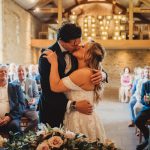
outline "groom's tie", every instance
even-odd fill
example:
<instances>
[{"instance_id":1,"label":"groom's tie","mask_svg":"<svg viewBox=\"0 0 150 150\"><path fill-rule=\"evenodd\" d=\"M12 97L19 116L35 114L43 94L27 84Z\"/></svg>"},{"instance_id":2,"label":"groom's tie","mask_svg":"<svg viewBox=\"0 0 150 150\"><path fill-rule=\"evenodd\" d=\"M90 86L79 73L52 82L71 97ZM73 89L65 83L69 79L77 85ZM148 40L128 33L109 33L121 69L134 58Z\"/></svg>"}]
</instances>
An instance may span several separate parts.
<instances>
[{"instance_id":1,"label":"groom's tie","mask_svg":"<svg viewBox=\"0 0 150 150\"><path fill-rule=\"evenodd\" d=\"M63 55L66 63L65 74L67 74L70 70L72 66L71 61L71 55L72 55L69 51L65 51L64 53L63 51Z\"/></svg>"}]
</instances>

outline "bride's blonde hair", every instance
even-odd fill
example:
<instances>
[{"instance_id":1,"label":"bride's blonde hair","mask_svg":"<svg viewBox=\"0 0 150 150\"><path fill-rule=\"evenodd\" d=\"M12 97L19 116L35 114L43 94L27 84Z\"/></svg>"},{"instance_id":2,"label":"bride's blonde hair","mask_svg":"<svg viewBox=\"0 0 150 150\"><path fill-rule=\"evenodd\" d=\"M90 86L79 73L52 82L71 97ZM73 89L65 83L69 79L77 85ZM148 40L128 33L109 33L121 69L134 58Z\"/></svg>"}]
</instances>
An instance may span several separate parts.
<instances>
[{"instance_id":1,"label":"bride's blonde hair","mask_svg":"<svg viewBox=\"0 0 150 150\"><path fill-rule=\"evenodd\" d=\"M102 70L102 66L101 63L105 56L105 48L98 43L93 41L88 43L89 47L86 53L85 58L85 62L88 67L92 69L101 70ZM102 84L98 85L96 85L94 89L94 102L97 103L99 102L100 99L101 101L100 92L102 89Z\"/></svg>"}]
</instances>

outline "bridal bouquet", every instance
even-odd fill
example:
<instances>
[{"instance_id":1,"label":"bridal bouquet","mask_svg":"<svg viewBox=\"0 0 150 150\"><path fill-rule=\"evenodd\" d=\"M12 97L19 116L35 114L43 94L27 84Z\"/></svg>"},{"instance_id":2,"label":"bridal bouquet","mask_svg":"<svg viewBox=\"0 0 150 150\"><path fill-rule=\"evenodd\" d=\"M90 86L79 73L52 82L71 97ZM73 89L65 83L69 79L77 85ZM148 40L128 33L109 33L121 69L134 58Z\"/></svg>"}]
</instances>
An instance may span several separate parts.
<instances>
[{"instance_id":1,"label":"bridal bouquet","mask_svg":"<svg viewBox=\"0 0 150 150\"><path fill-rule=\"evenodd\" d=\"M32 132L30 132L26 134L19 135L19 134L12 135L12 138L5 143L5 148L3 149L14 150L118 150L115 147L114 143L113 143L110 141L109 141L105 143L101 143L99 140L95 141L90 141L84 134L71 132L72 131L65 131L63 127L57 128L52 128L48 125L41 124L43 125L40 126L41 130L36 133Z\"/></svg>"}]
</instances>

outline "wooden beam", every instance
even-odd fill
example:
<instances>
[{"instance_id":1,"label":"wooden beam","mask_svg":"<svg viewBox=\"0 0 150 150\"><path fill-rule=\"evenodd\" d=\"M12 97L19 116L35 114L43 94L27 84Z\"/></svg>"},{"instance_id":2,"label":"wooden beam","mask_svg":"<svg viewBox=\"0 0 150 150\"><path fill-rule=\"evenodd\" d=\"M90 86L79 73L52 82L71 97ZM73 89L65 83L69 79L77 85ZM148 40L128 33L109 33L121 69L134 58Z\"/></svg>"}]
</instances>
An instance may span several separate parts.
<instances>
[{"instance_id":1,"label":"wooden beam","mask_svg":"<svg viewBox=\"0 0 150 150\"><path fill-rule=\"evenodd\" d=\"M144 8L134 7L133 11L137 13L150 13L150 8Z\"/></svg>"},{"instance_id":2,"label":"wooden beam","mask_svg":"<svg viewBox=\"0 0 150 150\"><path fill-rule=\"evenodd\" d=\"M48 5L48 4L53 2L53 0L41 0L37 3L37 7L43 7L47 5Z\"/></svg>"},{"instance_id":3,"label":"wooden beam","mask_svg":"<svg viewBox=\"0 0 150 150\"><path fill-rule=\"evenodd\" d=\"M150 13L150 9L146 8L134 7L133 8L133 13L136 15L134 16L140 19L145 23L149 23L150 21L148 18L144 17L141 13ZM129 12L129 9L127 9L127 12Z\"/></svg>"},{"instance_id":4,"label":"wooden beam","mask_svg":"<svg viewBox=\"0 0 150 150\"><path fill-rule=\"evenodd\" d=\"M132 40L133 38L133 0L130 0L129 3L129 39Z\"/></svg>"},{"instance_id":5,"label":"wooden beam","mask_svg":"<svg viewBox=\"0 0 150 150\"><path fill-rule=\"evenodd\" d=\"M120 4L115 0L106 0L106 2L108 2L112 4L113 6L114 4L114 8L116 6L120 8L120 10L121 8L124 14L126 12L126 8Z\"/></svg>"},{"instance_id":6,"label":"wooden beam","mask_svg":"<svg viewBox=\"0 0 150 150\"><path fill-rule=\"evenodd\" d=\"M33 10L37 7L41 8L47 5L52 2L54 1L52 0L41 0L33 7L29 9L32 10Z\"/></svg>"},{"instance_id":7,"label":"wooden beam","mask_svg":"<svg viewBox=\"0 0 150 150\"><path fill-rule=\"evenodd\" d=\"M39 11L39 12L46 13L58 13L58 8L41 8Z\"/></svg>"},{"instance_id":8,"label":"wooden beam","mask_svg":"<svg viewBox=\"0 0 150 150\"><path fill-rule=\"evenodd\" d=\"M38 12L39 13L49 13L49 14L53 13L57 13L58 15L58 8L40 8ZM61 10L64 12L64 9ZM33 11L36 12L36 10Z\"/></svg>"},{"instance_id":9,"label":"wooden beam","mask_svg":"<svg viewBox=\"0 0 150 150\"><path fill-rule=\"evenodd\" d=\"M62 0L58 0L58 27L60 27L62 23L62 15L63 11L62 4Z\"/></svg>"},{"instance_id":10,"label":"wooden beam","mask_svg":"<svg viewBox=\"0 0 150 150\"><path fill-rule=\"evenodd\" d=\"M136 17L142 20L139 22L142 22L148 24L150 23L150 20L144 16L140 13L134 13L134 17ZM136 21L135 22L136 24Z\"/></svg>"},{"instance_id":11,"label":"wooden beam","mask_svg":"<svg viewBox=\"0 0 150 150\"><path fill-rule=\"evenodd\" d=\"M150 7L150 1L148 0L140 0L140 2L144 3L146 6Z\"/></svg>"},{"instance_id":12,"label":"wooden beam","mask_svg":"<svg viewBox=\"0 0 150 150\"><path fill-rule=\"evenodd\" d=\"M103 45L106 49L106 50L109 49L130 49L128 50L133 49L149 49L150 51L150 40L118 40L120 41L116 40L102 40L96 39L95 41ZM41 49L42 48L46 48L50 45L56 42L55 40L36 39L32 39L31 44L31 45L33 48L37 48ZM84 39L83 42L85 42Z\"/></svg>"},{"instance_id":13,"label":"wooden beam","mask_svg":"<svg viewBox=\"0 0 150 150\"><path fill-rule=\"evenodd\" d=\"M79 5L76 4L66 9L65 8L65 13L68 12L69 12L74 8L77 6L85 4L89 4L98 3L109 3L110 5L110 2L106 1L92 1L82 0L84 1L79 1L81 2L77 4Z\"/></svg>"},{"instance_id":14,"label":"wooden beam","mask_svg":"<svg viewBox=\"0 0 150 150\"><path fill-rule=\"evenodd\" d=\"M150 13L150 8L146 8L134 7L133 10L133 12L138 13ZM129 9L126 10L129 12Z\"/></svg>"}]
</instances>

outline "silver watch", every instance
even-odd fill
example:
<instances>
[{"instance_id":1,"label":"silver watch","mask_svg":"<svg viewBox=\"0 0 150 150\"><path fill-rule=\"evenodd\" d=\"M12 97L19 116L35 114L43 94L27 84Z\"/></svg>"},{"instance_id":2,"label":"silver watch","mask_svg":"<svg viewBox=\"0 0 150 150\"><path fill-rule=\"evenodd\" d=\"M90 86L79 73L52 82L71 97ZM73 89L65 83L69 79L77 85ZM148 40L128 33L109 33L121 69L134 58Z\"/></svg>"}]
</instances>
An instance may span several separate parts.
<instances>
[{"instance_id":1,"label":"silver watch","mask_svg":"<svg viewBox=\"0 0 150 150\"><path fill-rule=\"evenodd\" d=\"M70 107L71 111L76 111L76 101L72 101L74 102L71 102Z\"/></svg>"}]
</instances>

